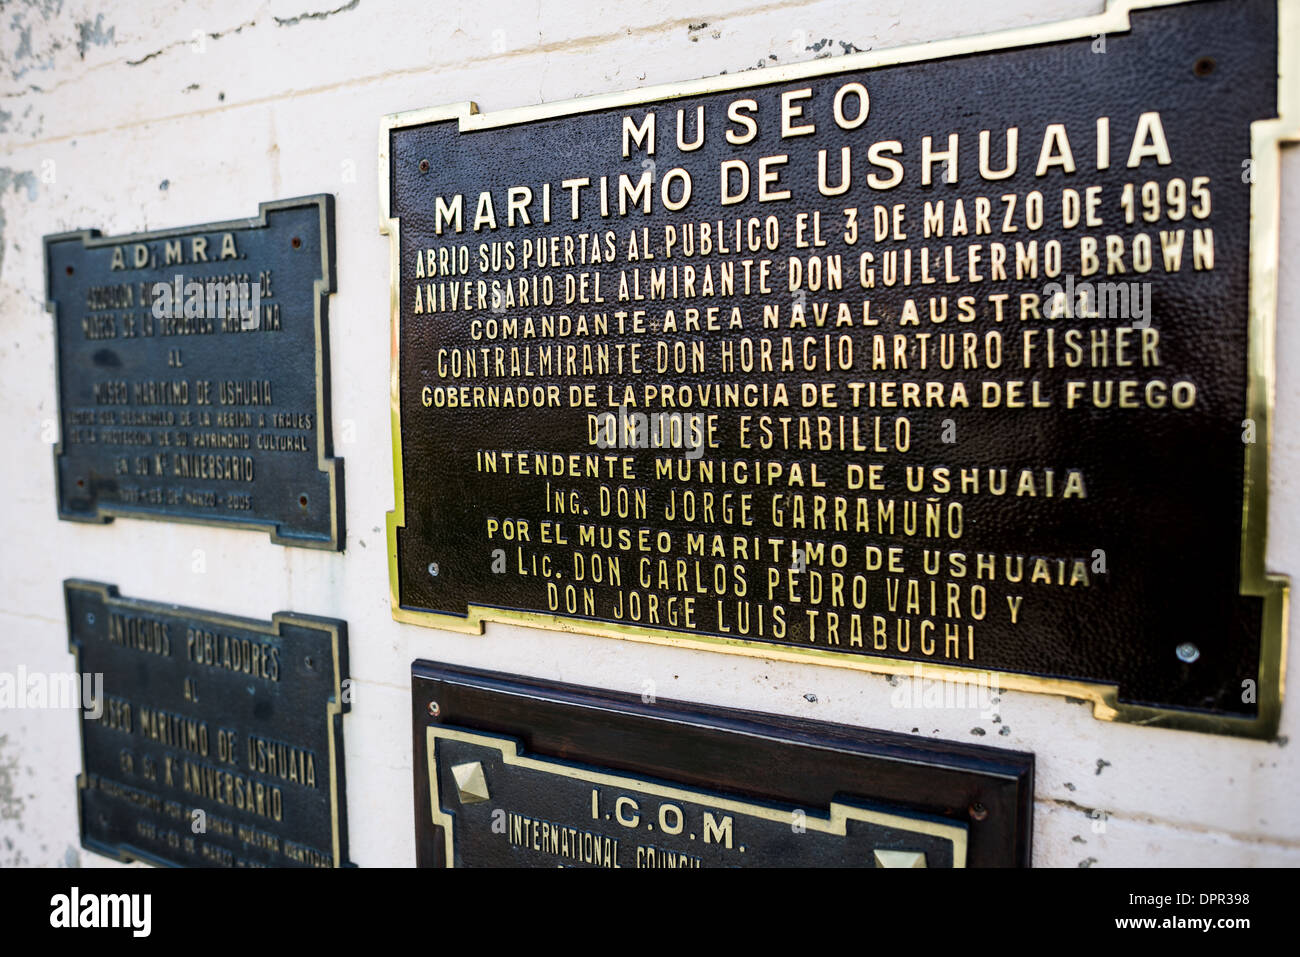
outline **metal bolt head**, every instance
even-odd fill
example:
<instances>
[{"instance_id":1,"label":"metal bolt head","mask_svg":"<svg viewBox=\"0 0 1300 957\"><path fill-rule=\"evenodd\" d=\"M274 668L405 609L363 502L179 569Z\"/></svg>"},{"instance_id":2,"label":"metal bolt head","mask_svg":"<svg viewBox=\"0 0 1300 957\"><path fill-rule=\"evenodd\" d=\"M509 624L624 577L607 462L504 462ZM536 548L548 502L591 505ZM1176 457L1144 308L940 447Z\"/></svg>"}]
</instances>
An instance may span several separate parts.
<instances>
[{"instance_id":1,"label":"metal bolt head","mask_svg":"<svg viewBox=\"0 0 1300 957\"><path fill-rule=\"evenodd\" d=\"M1177 646L1176 650L1176 654L1180 661L1191 664L1200 658L1200 651L1196 645L1190 642L1185 642Z\"/></svg>"},{"instance_id":2,"label":"metal bolt head","mask_svg":"<svg viewBox=\"0 0 1300 957\"><path fill-rule=\"evenodd\" d=\"M987 819L989 813L986 807L982 803L974 802L968 809L969 816L976 821L982 821Z\"/></svg>"},{"instance_id":3,"label":"metal bolt head","mask_svg":"<svg viewBox=\"0 0 1300 957\"><path fill-rule=\"evenodd\" d=\"M437 718L440 713L440 705L435 701L431 700L427 706L427 710L430 717Z\"/></svg>"}]
</instances>

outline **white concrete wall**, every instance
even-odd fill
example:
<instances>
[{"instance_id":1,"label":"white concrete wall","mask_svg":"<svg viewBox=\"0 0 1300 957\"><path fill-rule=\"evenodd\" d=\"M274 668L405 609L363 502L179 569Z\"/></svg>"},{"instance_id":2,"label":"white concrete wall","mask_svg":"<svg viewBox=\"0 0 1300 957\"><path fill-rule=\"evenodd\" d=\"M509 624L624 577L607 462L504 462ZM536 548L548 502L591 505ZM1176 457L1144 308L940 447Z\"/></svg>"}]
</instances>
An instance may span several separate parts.
<instances>
[{"instance_id":1,"label":"white concrete wall","mask_svg":"<svg viewBox=\"0 0 1300 957\"><path fill-rule=\"evenodd\" d=\"M419 656L632 692L653 679L660 695L1036 752L1034 863L1039 866L1300 864L1300 701L1286 703L1280 740L1262 743L1098 722L1085 706L1046 696L1004 693L997 723L969 711L913 711L891 708L888 679L853 672L494 625L481 637L458 636L391 621L382 527L393 502L388 404L388 242L377 232L377 126L384 113L469 99L491 110L916 42L1096 13L1103 0L820 0L813 2L726 0L391 2L376 0L131 0L17 0L4 6L0 46L0 669L70 670L60 583L69 576L115 582L126 596L180 603L264 619L281 608L347 619L357 700L345 728L351 858L363 866L412 864L409 666ZM51 321L43 309L42 235L86 226L117 234L253 215L259 201L321 192L337 196L338 290L331 307L335 451L346 458L347 550L343 555L277 546L263 534L124 519L104 528L57 521L51 450L57 413ZM105 862L79 848L74 783L80 765L75 712L0 710L0 864L91 866ZM1300 262L1283 254L1269 568L1300 580ZM1284 155L1283 250L1300 246L1300 151ZM190 572L195 549L206 552L206 574ZM1291 636L1292 673L1300 673L1300 641Z\"/></svg>"}]
</instances>

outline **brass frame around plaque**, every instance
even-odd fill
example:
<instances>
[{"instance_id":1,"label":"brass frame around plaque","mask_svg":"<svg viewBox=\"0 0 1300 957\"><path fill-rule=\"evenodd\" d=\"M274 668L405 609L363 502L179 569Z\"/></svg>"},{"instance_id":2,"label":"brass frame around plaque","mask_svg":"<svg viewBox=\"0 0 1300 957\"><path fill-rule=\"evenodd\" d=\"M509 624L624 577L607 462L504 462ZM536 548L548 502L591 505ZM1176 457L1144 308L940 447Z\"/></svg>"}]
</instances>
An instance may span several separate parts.
<instances>
[{"instance_id":1,"label":"brass frame around plaque","mask_svg":"<svg viewBox=\"0 0 1300 957\"><path fill-rule=\"evenodd\" d=\"M174 617L181 616L210 624L280 638L283 624L305 626L330 633L333 672L335 679L333 693L326 702L325 715L329 748L329 779L331 847L335 867L351 866L343 847L340 808L340 765L342 756L336 734L337 720L344 714L340 654L340 628L336 620L291 612L275 612L268 621L218 613L207 610L158 602L123 598L117 586L83 579L68 579L63 583L65 591L75 589L100 595L106 606L123 601L134 611ZM84 724L78 720L78 737L81 766L77 778L77 820L82 821L82 798L88 786L85 756ZM114 852L96 847L94 853L125 863L141 860L154 865L157 861L120 851ZM64 609L68 625L69 652L74 656L76 674L82 673L79 644L74 641L70 618Z\"/></svg>"},{"instance_id":2,"label":"brass frame around plaque","mask_svg":"<svg viewBox=\"0 0 1300 957\"><path fill-rule=\"evenodd\" d=\"M455 854L454 828L456 817L442 811L438 779L436 744L441 739L463 742L499 750L504 764L571 778L589 783L690 803L703 803L718 809L765 820L789 823L791 811L712 793L659 784L624 774L595 770L550 759L520 754L516 739L453 728L429 726L426 733L426 740L432 819L434 825L443 829L447 867L454 868ZM859 821L947 839L952 843L954 868L965 868L968 834L964 827L921 817L910 817L875 811L831 801L826 818L811 813L804 818L807 829L837 836L846 836L848 820Z\"/></svg>"},{"instance_id":3,"label":"brass frame around plaque","mask_svg":"<svg viewBox=\"0 0 1300 957\"><path fill-rule=\"evenodd\" d=\"M267 212L316 205L320 216L321 274L313 283L313 315L315 346L315 370L317 470L329 476L330 536L328 540L279 535L273 523L232 519L209 519L204 517L145 511L99 504L93 516L59 511L59 520L104 524L119 517L219 527L267 531L273 544L342 551L344 547L344 514L340 489L343 459L336 455L326 456L323 451L328 446L333 452L331 404L328 370L324 368L328 349L327 309L322 315L322 305L335 290L331 265L334 259L334 241L325 195L312 195L259 203L257 216L121 235L97 235L97 230L85 229L47 236L45 241L78 238L86 248L141 243L170 237L190 235L200 230L212 232L268 226ZM59 439L53 449L56 478L63 447L61 421ZM57 324L56 304L46 300L45 310ZM61 398L59 363L55 362L55 394Z\"/></svg>"},{"instance_id":4,"label":"brass frame around plaque","mask_svg":"<svg viewBox=\"0 0 1300 957\"><path fill-rule=\"evenodd\" d=\"M1183 0L1109 0L1105 11L1096 15L991 33L841 56L765 69L759 74L733 74L486 113L469 101L387 115L381 118L378 141L380 232L390 238L390 394L395 507L386 517L391 607L394 620L469 634L482 634L485 621L493 621L794 662L810 662L884 674L913 675L916 668L936 679L957 672L978 676L996 675L1001 689L1060 695L1092 702L1094 717L1104 720L1258 738L1276 736L1284 687L1288 621L1289 578L1265 571L1269 455L1275 388L1275 342L1280 201L1280 144L1300 140L1300 0L1278 0L1277 117L1251 123L1253 178L1251 197L1247 413L1256 423L1260 442L1244 445L1244 486L1242 515L1240 595L1264 599L1255 719L1121 703L1118 686L950 665L939 668L908 660L843 654L711 636L690 637L660 629L616 625L562 616L470 605L466 616L402 608L398 592L397 529L405 526L399 388L400 352L400 223L390 212L390 132L395 129L457 119L460 133L683 97L729 91L844 72L1128 32L1131 11L1187 3Z\"/></svg>"}]
</instances>

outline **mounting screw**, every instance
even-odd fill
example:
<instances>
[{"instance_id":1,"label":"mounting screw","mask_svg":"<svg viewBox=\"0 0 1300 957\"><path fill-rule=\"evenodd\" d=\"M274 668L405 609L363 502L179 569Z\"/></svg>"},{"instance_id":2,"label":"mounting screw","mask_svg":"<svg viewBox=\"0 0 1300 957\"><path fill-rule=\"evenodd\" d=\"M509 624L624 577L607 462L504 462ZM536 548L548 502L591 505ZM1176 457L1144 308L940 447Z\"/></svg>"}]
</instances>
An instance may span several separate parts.
<instances>
[{"instance_id":1,"label":"mounting screw","mask_svg":"<svg viewBox=\"0 0 1300 957\"><path fill-rule=\"evenodd\" d=\"M430 717L437 718L439 715L441 710L438 702L431 700L427 706L427 710Z\"/></svg>"},{"instance_id":2,"label":"mounting screw","mask_svg":"<svg viewBox=\"0 0 1300 957\"><path fill-rule=\"evenodd\" d=\"M428 573L433 577L437 577L439 574L439 565L435 562L431 562L427 567Z\"/></svg>"},{"instance_id":3,"label":"mounting screw","mask_svg":"<svg viewBox=\"0 0 1300 957\"><path fill-rule=\"evenodd\" d=\"M972 820L977 821L984 821L988 816L988 811L982 803L977 802L970 805L968 812Z\"/></svg>"},{"instance_id":4,"label":"mounting screw","mask_svg":"<svg viewBox=\"0 0 1300 957\"><path fill-rule=\"evenodd\" d=\"M1197 646L1190 642L1186 642L1179 645L1176 649L1176 654L1179 659L1186 663L1193 663L1198 660L1200 656L1200 652Z\"/></svg>"},{"instance_id":5,"label":"mounting screw","mask_svg":"<svg viewBox=\"0 0 1300 957\"><path fill-rule=\"evenodd\" d=\"M428 172L430 166L428 159L422 159L419 163L419 169L421 173Z\"/></svg>"}]
</instances>

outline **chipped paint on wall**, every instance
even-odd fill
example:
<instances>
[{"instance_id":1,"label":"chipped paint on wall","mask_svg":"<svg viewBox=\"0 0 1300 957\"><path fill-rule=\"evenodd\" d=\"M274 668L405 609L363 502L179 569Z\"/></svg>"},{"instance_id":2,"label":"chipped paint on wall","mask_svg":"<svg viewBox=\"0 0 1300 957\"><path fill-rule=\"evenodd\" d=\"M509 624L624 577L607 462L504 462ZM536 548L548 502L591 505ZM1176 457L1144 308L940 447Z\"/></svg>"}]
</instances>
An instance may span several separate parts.
<instances>
[{"instance_id":1,"label":"chipped paint on wall","mask_svg":"<svg viewBox=\"0 0 1300 957\"><path fill-rule=\"evenodd\" d=\"M39 191L37 179L32 171L15 171L6 167L0 167L0 280L3 280L3 268L6 244L5 228L6 224L5 205L11 186L13 192L17 193L25 189L28 201L35 201Z\"/></svg>"}]
</instances>

